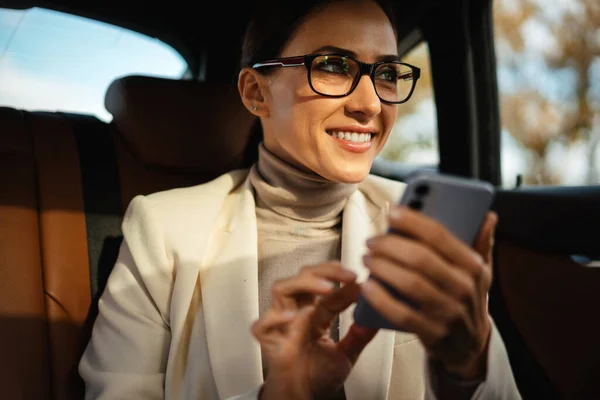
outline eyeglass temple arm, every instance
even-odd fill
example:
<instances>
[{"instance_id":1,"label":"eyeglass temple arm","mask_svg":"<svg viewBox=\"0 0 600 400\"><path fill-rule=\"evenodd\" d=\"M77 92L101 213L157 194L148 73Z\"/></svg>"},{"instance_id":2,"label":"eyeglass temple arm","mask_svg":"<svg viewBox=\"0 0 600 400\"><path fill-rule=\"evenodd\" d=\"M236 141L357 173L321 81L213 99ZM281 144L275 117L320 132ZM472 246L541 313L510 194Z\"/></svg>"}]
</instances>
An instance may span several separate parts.
<instances>
[{"instance_id":1,"label":"eyeglass temple arm","mask_svg":"<svg viewBox=\"0 0 600 400\"><path fill-rule=\"evenodd\" d=\"M413 70L400 75L397 79L412 80L417 81L420 77L420 69L416 68L418 67L413 67Z\"/></svg>"},{"instance_id":2,"label":"eyeglass temple arm","mask_svg":"<svg viewBox=\"0 0 600 400\"><path fill-rule=\"evenodd\" d=\"M273 66L279 66L283 67L294 66L303 66L305 62L304 57L287 57L289 58L284 58L269 60L262 62L256 63L251 67L254 68Z\"/></svg>"}]
</instances>

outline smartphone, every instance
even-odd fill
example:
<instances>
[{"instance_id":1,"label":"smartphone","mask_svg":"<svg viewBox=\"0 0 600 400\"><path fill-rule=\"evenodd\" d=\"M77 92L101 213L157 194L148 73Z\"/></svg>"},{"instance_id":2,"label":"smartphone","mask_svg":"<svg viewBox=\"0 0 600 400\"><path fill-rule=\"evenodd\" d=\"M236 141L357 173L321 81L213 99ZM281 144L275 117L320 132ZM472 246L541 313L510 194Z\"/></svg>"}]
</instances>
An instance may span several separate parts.
<instances>
[{"instance_id":1,"label":"smartphone","mask_svg":"<svg viewBox=\"0 0 600 400\"><path fill-rule=\"evenodd\" d=\"M437 220L461 240L472 247L481 227L492 204L496 189L489 182L444 174L432 173L424 173L409 180L399 203L407 206ZM402 328L391 323L369 304L364 298L360 295L353 314L356 323L366 327L404 331ZM417 309L419 305L404 296L397 290L374 276L370 276L383 285L395 298L404 302Z\"/></svg>"}]
</instances>

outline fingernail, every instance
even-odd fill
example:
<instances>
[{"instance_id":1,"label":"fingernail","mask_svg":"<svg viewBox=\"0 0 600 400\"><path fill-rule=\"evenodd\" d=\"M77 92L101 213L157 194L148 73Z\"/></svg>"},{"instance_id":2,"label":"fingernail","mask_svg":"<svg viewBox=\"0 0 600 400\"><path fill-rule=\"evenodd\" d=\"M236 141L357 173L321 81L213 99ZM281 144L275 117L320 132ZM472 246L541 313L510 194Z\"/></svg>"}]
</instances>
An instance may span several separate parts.
<instances>
[{"instance_id":1,"label":"fingernail","mask_svg":"<svg viewBox=\"0 0 600 400\"><path fill-rule=\"evenodd\" d=\"M397 208L393 208L390 210L389 217L391 219L397 220L401 218L402 212Z\"/></svg>"},{"instance_id":2,"label":"fingernail","mask_svg":"<svg viewBox=\"0 0 600 400\"><path fill-rule=\"evenodd\" d=\"M335 286L333 282L323 279L321 279L319 283L320 286L324 289L328 290L334 288L334 286Z\"/></svg>"},{"instance_id":3,"label":"fingernail","mask_svg":"<svg viewBox=\"0 0 600 400\"><path fill-rule=\"evenodd\" d=\"M367 267L370 265L367 265L371 262L372 258L369 254L363 256L363 262Z\"/></svg>"},{"instance_id":4,"label":"fingernail","mask_svg":"<svg viewBox=\"0 0 600 400\"><path fill-rule=\"evenodd\" d=\"M366 242L367 247L372 248L374 245L376 241L375 238L369 238Z\"/></svg>"},{"instance_id":5,"label":"fingernail","mask_svg":"<svg viewBox=\"0 0 600 400\"><path fill-rule=\"evenodd\" d=\"M344 276L347 278L354 279L352 278L357 278L357 275L353 271L345 269L343 272Z\"/></svg>"},{"instance_id":6,"label":"fingernail","mask_svg":"<svg viewBox=\"0 0 600 400\"><path fill-rule=\"evenodd\" d=\"M484 259L483 258L479 253L475 253L475 259L478 264L481 265L484 263Z\"/></svg>"},{"instance_id":7,"label":"fingernail","mask_svg":"<svg viewBox=\"0 0 600 400\"><path fill-rule=\"evenodd\" d=\"M367 293L371 292L373 288L373 283L369 280L368 280L364 282L361 287L362 292Z\"/></svg>"},{"instance_id":8,"label":"fingernail","mask_svg":"<svg viewBox=\"0 0 600 400\"><path fill-rule=\"evenodd\" d=\"M295 311L287 310L289 311L284 311L282 314L283 317L287 319L289 318L293 318L296 314L296 312Z\"/></svg>"},{"instance_id":9,"label":"fingernail","mask_svg":"<svg viewBox=\"0 0 600 400\"><path fill-rule=\"evenodd\" d=\"M308 305L303 307L298 311L298 315L302 315L303 316L307 315L311 313L315 310L315 307L313 306Z\"/></svg>"}]
</instances>

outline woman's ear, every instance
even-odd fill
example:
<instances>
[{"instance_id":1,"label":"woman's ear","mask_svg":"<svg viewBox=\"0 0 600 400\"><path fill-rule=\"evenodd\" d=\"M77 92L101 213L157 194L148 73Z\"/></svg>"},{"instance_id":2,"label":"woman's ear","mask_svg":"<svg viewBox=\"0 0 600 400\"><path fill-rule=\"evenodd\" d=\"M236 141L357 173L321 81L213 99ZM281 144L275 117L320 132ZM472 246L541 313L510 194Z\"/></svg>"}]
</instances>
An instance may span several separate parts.
<instances>
[{"instance_id":1,"label":"woman's ear","mask_svg":"<svg viewBox=\"0 0 600 400\"><path fill-rule=\"evenodd\" d=\"M263 76L259 74L256 70L247 67L242 69L238 77L238 89L243 103L248 110L253 114L260 117L268 115L268 108L262 93L263 92L265 80Z\"/></svg>"}]
</instances>

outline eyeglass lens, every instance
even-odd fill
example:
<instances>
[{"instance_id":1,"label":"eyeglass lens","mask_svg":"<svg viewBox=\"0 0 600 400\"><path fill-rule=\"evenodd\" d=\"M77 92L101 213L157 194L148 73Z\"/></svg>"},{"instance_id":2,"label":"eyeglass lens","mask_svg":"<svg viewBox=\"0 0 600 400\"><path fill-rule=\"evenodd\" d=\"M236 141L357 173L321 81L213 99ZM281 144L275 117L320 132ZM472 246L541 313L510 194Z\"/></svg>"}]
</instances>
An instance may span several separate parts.
<instances>
[{"instance_id":1,"label":"eyeglass lens","mask_svg":"<svg viewBox=\"0 0 600 400\"><path fill-rule=\"evenodd\" d=\"M310 74L311 84L314 90L324 95L341 96L348 94L354 86L356 81L360 78L360 65L354 60L346 57L334 55L323 55L315 58L310 67ZM390 102L402 102L408 98L414 86L412 69L408 66L396 63L384 63L377 66L374 75L375 90L382 100Z\"/></svg>"}]
</instances>

